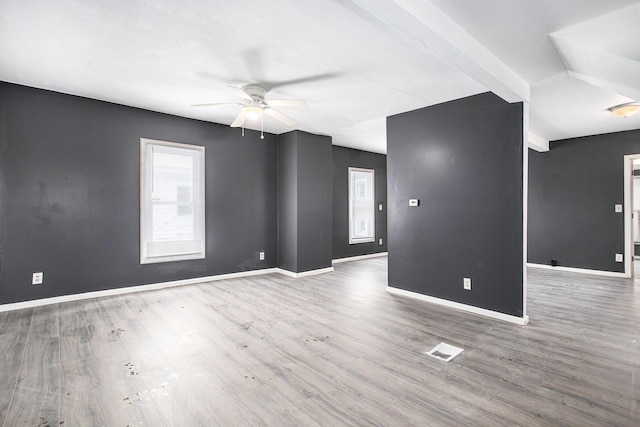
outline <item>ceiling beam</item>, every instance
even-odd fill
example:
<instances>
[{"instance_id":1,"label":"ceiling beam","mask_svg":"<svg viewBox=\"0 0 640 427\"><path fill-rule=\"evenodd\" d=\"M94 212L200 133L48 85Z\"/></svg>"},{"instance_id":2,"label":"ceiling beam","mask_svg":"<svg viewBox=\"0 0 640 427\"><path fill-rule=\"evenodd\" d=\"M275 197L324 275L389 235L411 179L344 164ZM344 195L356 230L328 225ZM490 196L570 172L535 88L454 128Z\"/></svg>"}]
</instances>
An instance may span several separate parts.
<instances>
[{"instance_id":1,"label":"ceiling beam","mask_svg":"<svg viewBox=\"0 0 640 427\"><path fill-rule=\"evenodd\" d=\"M536 151L541 152L545 152L549 151L549 141L538 135L530 131L527 134L528 143L528 147Z\"/></svg>"},{"instance_id":2,"label":"ceiling beam","mask_svg":"<svg viewBox=\"0 0 640 427\"><path fill-rule=\"evenodd\" d=\"M429 54L437 56L475 80L508 102L530 102L530 85L467 32L428 0L401 0L385 1L351 0L351 3L366 11L380 24L384 24L392 34L404 38L404 42Z\"/></svg>"},{"instance_id":3,"label":"ceiling beam","mask_svg":"<svg viewBox=\"0 0 640 427\"><path fill-rule=\"evenodd\" d=\"M640 100L640 61L638 57L636 44L638 34L637 23L640 16L640 3L632 5L552 33L550 37L565 64L570 76L619 95L623 95L631 100Z\"/></svg>"},{"instance_id":4,"label":"ceiling beam","mask_svg":"<svg viewBox=\"0 0 640 427\"><path fill-rule=\"evenodd\" d=\"M608 52L598 47L593 47L577 41L561 37L557 33L550 36L567 68L570 76L606 90L625 96L632 100L640 99L640 87L638 83L640 74L640 61L634 60L612 52Z\"/></svg>"}]
</instances>

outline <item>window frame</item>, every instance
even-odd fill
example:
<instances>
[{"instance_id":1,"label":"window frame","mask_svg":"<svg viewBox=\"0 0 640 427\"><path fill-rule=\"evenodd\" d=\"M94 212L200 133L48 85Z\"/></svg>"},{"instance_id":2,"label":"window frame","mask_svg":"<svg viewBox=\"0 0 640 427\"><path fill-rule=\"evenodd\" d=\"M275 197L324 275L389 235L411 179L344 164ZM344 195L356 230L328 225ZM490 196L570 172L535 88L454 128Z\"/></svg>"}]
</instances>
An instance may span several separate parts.
<instances>
[{"instance_id":1,"label":"window frame","mask_svg":"<svg viewBox=\"0 0 640 427\"><path fill-rule=\"evenodd\" d=\"M355 244L375 242L376 231L375 190L375 170L373 169L360 168L356 167L348 167L348 214L349 244ZM372 235L364 237L355 237L354 234L355 229L354 224L354 196L353 198L354 189L352 185L354 181L352 177L354 172L363 172L371 174L371 214L372 222L371 229Z\"/></svg>"},{"instance_id":2,"label":"window frame","mask_svg":"<svg viewBox=\"0 0 640 427\"><path fill-rule=\"evenodd\" d=\"M201 146L144 138L140 138L140 264L145 264L197 259L202 259L206 257L205 202L205 147ZM193 181L193 204L194 240L184 241L178 241L152 242L152 222L153 204L152 197L153 175L153 151L151 147L158 147L161 152L186 152L194 158ZM176 200L176 205L180 202Z\"/></svg>"}]
</instances>

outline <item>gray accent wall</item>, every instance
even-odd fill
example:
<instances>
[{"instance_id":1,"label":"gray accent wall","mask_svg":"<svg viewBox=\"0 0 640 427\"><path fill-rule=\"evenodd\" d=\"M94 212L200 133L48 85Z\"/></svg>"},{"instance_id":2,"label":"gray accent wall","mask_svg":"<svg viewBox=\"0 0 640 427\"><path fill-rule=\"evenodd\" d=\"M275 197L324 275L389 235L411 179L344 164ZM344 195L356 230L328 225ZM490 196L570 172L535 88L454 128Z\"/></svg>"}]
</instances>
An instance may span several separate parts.
<instances>
[{"instance_id":1,"label":"gray accent wall","mask_svg":"<svg viewBox=\"0 0 640 427\"><path fill-rule=\"evenodd\" d=\"M333 259L387 252L387 192L386 155L337 146L333 146ZM375 242L349 244L349 188L348 171L349 167L371 169L375 170L375 189L376 213L375 220L376 238ZM381 202L383 210L379 212L378 207ZM383 239L383 244L379 246L379 239Z\"/></svg>"},{"instance_id":2,"label":"gray accent wall","mask_svg":"<svg viewBox=\"0 0 640 427\"><path fill-rule=\"evenodd\" d=\"M421 294L523 318L523 104L509 104L490 92L474 96L390 117L387 121L388 152L387 157L389 260L389 286ZM464 277L472 278L472 291L463 290ZM420 199L419 207L409 207L409 198Z\"/></svg>"},{"instance_id":3,"label":"gray accent wall","mask_svg":"<svg viewBox=\"0 0 640 427\"><path fill-rule=\"evenodd\" d=\"M299 273L332 267L332 151L331 138L296 130L279 136L278 153L278 208L279 212L278 227L278 251L279 267L295 273Z\"/></svg>"},{"instance_id":4,"label":"gray accent wall","mask_svg":"<svg viewBox=\"0 0 640 427\"><path fill-rule=\"evenodd\" d=\"M123 287L274 267L277 263L277 137L268 133L262 141L257 132L247 131L243 139L240 129L0 82L0 304ZM139 265L140 138L149 138L204 146L206 151L206 259ZM44 272L44 285L31 285L32 272ZM259 261L259 250L266 251L266 261Z\"/></svg>"},{"instance_id":5,"label":"gray accent wall","mask_svg":"<svg viewBox=\"0 0 640 427\"><path fill-rule=\"evenodd\" d=\"M278 136L266 133L263 141L257 132L246 130L243 138L239 129L4 82L0 82L0 304L276 267L298 273L330 267L333 256L333 162L331 138L297 131ZM140 137L205 146L206 155L206 259L141 265L139 261L140 209ZM31 274L44 271L44 283L40 286L31 285ZM373 154L351 149L349 157L369 160ZM376 185L382 191L379 179L385 180L382 172L377 175ZM266 259L259 261L259 251L265 251ZM339 239L348 241L347 233Z\"/></svg>"},{"instance_id":6,"label":"gray accent wall","mask_svg":"<svg viewBox=\"0 0 640 427\"><path fill-rule=\"evenodd\" d=\"M614 205L624 203L624 155L640 154L640 130L636 130L556 141L550 142L550 151L540 153L529 149L528 252L528 262L549 265L553 262L560 266L615 272L624 272L624 263L615 262L615 253L624 253L624 214L614 212Z\"/></svg>"},{"instance_id":7,"label":"gray accent wall","mask_svg":"<svg viewBox=\"0 0 640 427\"><path fill-rule=\"evenodd\" d=\"M278 141L278 191L277 195L278 203L278 267L293 272L297 272L298 266L298 226L297 222L298 216L297 171L297 152L296 135L293 131L279 136Z\"/></svg>"}]
</instances>

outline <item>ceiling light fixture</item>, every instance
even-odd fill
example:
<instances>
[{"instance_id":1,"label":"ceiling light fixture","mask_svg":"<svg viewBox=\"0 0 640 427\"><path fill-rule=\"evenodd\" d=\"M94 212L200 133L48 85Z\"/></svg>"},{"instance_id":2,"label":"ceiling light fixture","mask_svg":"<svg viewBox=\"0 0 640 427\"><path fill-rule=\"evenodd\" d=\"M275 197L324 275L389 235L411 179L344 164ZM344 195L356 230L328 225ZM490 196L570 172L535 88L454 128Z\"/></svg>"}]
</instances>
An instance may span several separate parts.
<instances>
[{"instance_id":1,"label":"ceiling light fixture","mask_svg":"<svg viewBox=\"0 0 640 427\"><path fill-rule=\"evenodd\" d=\"M245 106L242 110L246 119L250 120L254 120L260 118L262 114L262 110L263 109L258 106L252 104Z\"/></svg>"},{"instance_id":2,"label":"ceiling light fixture","mask_svg":"<svg viewBox=\"0 0 640 427\"><path fill-rule=\"evenodd\" d=\"M244 123L246 120L253 121L260 119L261 130L261 134L260 138L264 140L264 112L263 107L257 104L252 102L242 108L242 114L244 117L242 124L242 135L244 138Z\"/></svg>"},{"instance_id":3,"label":"ceiling light fixture","mask_svg":"<svg viewBox=\"0 0 640 427\"><path fill-rule=\"evenodd\" d=\"M626 118L630 117L636 114L640 111L640 102L630 102L628 103L622 104L609 108L610 112L617 117Z\"/></svg>"}]
</instances>

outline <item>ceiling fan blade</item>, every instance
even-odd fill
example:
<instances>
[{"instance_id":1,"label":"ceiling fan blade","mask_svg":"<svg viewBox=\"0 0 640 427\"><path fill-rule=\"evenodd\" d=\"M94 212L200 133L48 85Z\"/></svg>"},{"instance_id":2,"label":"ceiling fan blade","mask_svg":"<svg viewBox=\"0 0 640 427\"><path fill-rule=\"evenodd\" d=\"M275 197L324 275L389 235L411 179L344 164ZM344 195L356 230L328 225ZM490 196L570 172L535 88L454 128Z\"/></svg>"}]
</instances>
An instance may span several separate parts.
<instances>
[{"instance_id":1,"label":"ceiling fan blade","mask_svg":"<svg viewBox=\"0 0 640 427\"><path fill-rule=\"evenodd\" d=\"M230 127L239 127L243 126L245 119L245 115L243 111L241 111L231 124Z\"/></svg>"},{"instance_id":2,"label":"ceiling fan blade","mask_svg":"<svg viewBox=\"0 0 640 427\"><path fill-rule=\"evenodd\" d=\"M237 105L244 105L240 103L205 103L203 104L193 104L190 106L195 107L199 107L218 106Z\"/></svg>"},{"instance_id":3,"label":"ceiling fan blade","mask_svg":"<svg viewBox=\"0 0 640 427\"><path fill-rule=\"evenodd\" d=\"M270 106L283 107L307 107L306 101L299 99L266 99L266 104Z\"/></svg>"},{"instance_id":4,"label":"ceiling fan blade","mask_svg":"<svg viewBox=\"0 0 640 427\"><path fill-rule=\"evenodd\" d=\"M228 89L235 94L240 97L246 100L253 101L253 100L249 94L247 93L241 88L229 85L228 84Z\"/></svg>"},{"instance_id":5,"label":"ceiling fan blade","mask_svg":"<svg viewBox=\"0 0 640 427\"><path fill-rule=\"evenodd\" d=\"M293 119L278 111L272 108L268 107L266 107L263 111L267 114L276 119L290 126L295 124L296 123Z\"/></svg>"}]
</instances>

